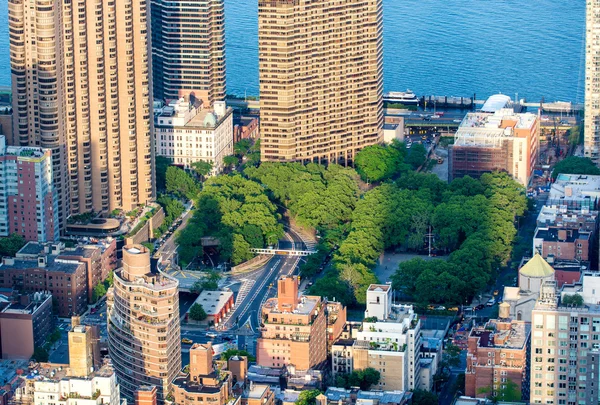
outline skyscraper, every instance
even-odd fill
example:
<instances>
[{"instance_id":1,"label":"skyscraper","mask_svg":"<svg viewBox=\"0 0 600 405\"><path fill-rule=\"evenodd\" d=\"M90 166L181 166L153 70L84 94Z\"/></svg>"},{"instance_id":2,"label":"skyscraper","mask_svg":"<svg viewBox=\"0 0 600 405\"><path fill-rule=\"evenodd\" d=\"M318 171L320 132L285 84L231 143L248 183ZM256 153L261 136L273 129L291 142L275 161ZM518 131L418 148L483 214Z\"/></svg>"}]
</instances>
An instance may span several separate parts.
<instances>
[{"instance_id":1,"label":"skyscraper","mask_svg":"<svg viewBox=\"0 0 600 405\"><path fill-rule=\"evenodd\" d=\"M114 286L108 294L107 314L108 322L108 340L109 354L121 386L121 392L128 400L133 401L135 391L141 386L148 385L157 387L157 402L162 404L169 391L169 384L179 372L181 368L181 350L179 316L178 285L177 280L161 274L150 273L150 251L142 245L128 245L123 248L123 268L114 272Z\"/></svg>"},{"instance_id":2,"label":"skyscraper","mask_svg":"<svg viewBox=\"0 0 600 405\"><path fill-rule=\"evenodd\" d=\"M224 0L151 0L152 22L153 94L155 100L176 100L183 96L190 95L203 101L205 105L212 105L214 101L224 100L225 94L225 49Z\"/></svg>"},{"instance_id":3,"label":"skyscraper","mask_svg":"<svg viewBox=\"0 0 600 405\"><path fill-rule=\"evenodd\" d=\"M263 161L311 161L341 163L352 161L357 151L366 146L380 142L383 138L382 81L382 0L259 0L259 49L261 136L261 153Z\"/></svg>"},{"instance_id":4,"label":"skyscraper","mask_svg":"<svg viewBox=\"0 0 600 405\"><path fill-rule=\"evenodd\" d=\"M131 209L136 205L144 203L153 196L152 166L149 53L147 14L148 7L145 0L132 0L55 2L51 0L9 0L10 41L14 115L13 124L13 144L40 146L53 149L55 187L59 195L59 221L62 225L69 215L92 211L109 211L115 208Z\"/></svg>"},{"instance_id":5,"label":"skyscraper","mask_svg":"<svg viewBox=\"0 0 600 405\"><path fill-rule=\"evenodd\" d=\"M591 0L586 2L586 56L585 109L584 146L584 151L585 157L591 158L596 164L600 164L600 65L600 0Z\"/></svg>"}]
</instances>

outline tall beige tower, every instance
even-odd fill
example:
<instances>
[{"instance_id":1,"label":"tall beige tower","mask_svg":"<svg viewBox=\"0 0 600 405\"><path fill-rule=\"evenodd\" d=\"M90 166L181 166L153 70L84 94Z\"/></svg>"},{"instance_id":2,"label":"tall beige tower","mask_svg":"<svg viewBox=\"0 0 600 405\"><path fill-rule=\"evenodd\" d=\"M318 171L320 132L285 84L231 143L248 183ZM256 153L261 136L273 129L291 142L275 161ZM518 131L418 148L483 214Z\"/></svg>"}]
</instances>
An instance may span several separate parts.
<instances>
[{"instance_id":1,"label":"tall beige tower","mask_svg":"<svg viewBox=\"0 0 600 405\"><path fill-rule=\"evenodd\" d=\"M179 317L178 284L177 280L162 274L150 273L150 253L143 245L128 245L123 248L123 267L114 273L114 285L108 293L108 333L109 353L121 387L121 394L133 402L135 392L141 385L157 386L157 403L162 404L169 392L169 384L179 372L181 368L181 350Z\"/></svg>"},{"instance_id":2,"label":"tall beige tower","mask_svg":"<svg viewBox=\"0 0 600 405\"><path fill-rule=\"evenodd\" d=\"M261 155L263 161L288 161L346 163L352 161L357 151L364 147L382 141L383 112L382 105L382 0L259 0L259 48L261 139Z\"/></svg>"},{"instance_id":3,"label":"tall beige tower","mask_svg":"<svg viewBox=\"0 0 600 405\"><path fill-rule=\"evenodd\" d=\"M164 99L171 100L190 95L203 101L204 105L212 105L214 101L224 100L225 94L225 33L224 0L151 0L152 25L153 93L155 100Z\"/></svg>"},{"instance_id":4,"label":"tall beige tower","mask_svg":"<svg viewBox=\"0 0 600 405\"><path fill-rule=\"evenodd\" d=\"M585 104L584 148L585 157L591 158L598 165L600 162L600 55L600 0L588 0L586 8L586 61Z\"/></svg>"},{"instance_id":5,"label":"tall beige tower","mask_svg":"<svg viewBox=\"0 0 600 405\"><path fill-rule=\"evenodd\" d=\"M68 334L69 360L70 375L76 377L88 377L94 370L94 346L98 345L91 327L80 324L79 317L72 317L72 329Z\"/></svg>"},{"instance_id":6,"label":"tall beige tower","mask_svg":"<svg viewBox=\"0 0 600 405\"><path fill-rule=\"evenodd\" d=\"M37 145L53 149L54 168L56 188L59 193L59 220L62 224L70 214L94 211L109 211L115 208L129 209L150 199L153 194L152 170L150 72L148 6L146 0L77 0L66 2L56 2L52 0L9 0L10 41L14 115L13 126L13 142L20 145Z\"/></svg>"}]
</instances>

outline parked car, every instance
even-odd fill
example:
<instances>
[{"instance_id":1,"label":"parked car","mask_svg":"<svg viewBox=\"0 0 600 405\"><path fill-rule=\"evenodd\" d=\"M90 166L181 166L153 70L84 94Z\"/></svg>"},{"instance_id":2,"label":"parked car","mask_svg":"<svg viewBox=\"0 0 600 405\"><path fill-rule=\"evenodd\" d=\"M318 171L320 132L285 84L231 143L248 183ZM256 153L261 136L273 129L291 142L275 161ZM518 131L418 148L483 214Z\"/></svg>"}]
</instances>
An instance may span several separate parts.
<instances>
[{"instance_id":1,"label":"parked car","mask_svg":"<svg viewBox=\"0 0 600 405\"><path fill-rule=\"evenodd\" d=\"M189 344L189 345L193 344L193 341L191 339L187 338L183 338L182 341L183 344Z\"/></svg>"},{"instance_id":2,"label":"parked car","mask_svg":"<svg viewBox=\"0 0 600 405\"><path fill-rule=\"evenodd\" d=\"M486 305L480 304L476 306L475 309L477 311L482 309L486 307L484 306Z\"/></svg>"},{"instance_id":3,"label":"parked car","mask_svg":"<svg viewBox=\"0 0 600 405\"><path fill-rule=\"evenodd\" d=\"M446 307L444 306L437 306L435 309L435 310L440 311L445 311L446 309Z\"/></svg>"},{"instance_id":4,"label":"parked car","mask_svg":"<svg viewBox=\"0 0 600 405\"><path fill-rule=\"evenodd\" d=\"M485 305L490 307L495 305L496 304L496 300L495 298L491 298Z\"/></svg>"},{"instance_id":5,"label":"parked car","mask_svg":"<svg viewBox=\"0 0 600 405\"><path fill-rule=\"evenodd\" d=\"M217 334L212 332L208 332L207 334L206 332L206 336L212 338L216 338L217 336Z\"/></svg>"}]
</instances>

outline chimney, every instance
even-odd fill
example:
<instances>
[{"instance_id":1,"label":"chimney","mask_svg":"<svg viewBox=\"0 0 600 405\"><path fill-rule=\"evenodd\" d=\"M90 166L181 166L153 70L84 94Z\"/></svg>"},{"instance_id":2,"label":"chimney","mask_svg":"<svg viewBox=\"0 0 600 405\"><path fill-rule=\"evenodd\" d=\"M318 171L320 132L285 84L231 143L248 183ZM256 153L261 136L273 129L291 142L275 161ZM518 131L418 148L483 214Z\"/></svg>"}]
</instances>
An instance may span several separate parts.
<instances>
[{"instance_id":1,"label":"chimney","mask_svg":"<svg viewBox=\"0 0 600 405\"><path fill-rule=\"evenodd\" d=\"M38 256L38 267L43 268L45 268L47 263L47 259L46 256Z\"/></svg>"},{"instance_id":2,"label":"chimney","mask_svg":"<svg viewBox=\"0 0 600 405\"><path fill-rule=\"evenodd\" d=\"M558 240L561 241L565 241L567 238L567 230L561 229L562 230L558 230Z\"/></svg>"}]
</instances>

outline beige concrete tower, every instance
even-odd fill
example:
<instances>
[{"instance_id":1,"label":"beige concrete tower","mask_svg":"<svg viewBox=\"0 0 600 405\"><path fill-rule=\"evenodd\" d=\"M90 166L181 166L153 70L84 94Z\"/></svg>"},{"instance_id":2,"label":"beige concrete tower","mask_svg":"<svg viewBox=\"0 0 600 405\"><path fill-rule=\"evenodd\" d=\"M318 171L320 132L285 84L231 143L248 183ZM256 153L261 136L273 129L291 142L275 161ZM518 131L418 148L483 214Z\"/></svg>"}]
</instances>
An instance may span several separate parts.
<instances>
[{"instance_id":1,"label":"beige concrete tower","mask_svg":"<svg viewBox=\"0 0 600 405\"><path fill-rule=\"evenodd\" d=\"M382 0L259 0L259 48L261 139L261 155L263 161L314 161L340 163L352 161L356 152L366 146L383 141L382 78Z\"/></svg>"},{"instance_id":2,"label":"beige concrete tower","mask_svg":"<svg viewBox=\"0 0 600 405\"><path fill-rule=\"evenodd\" d=\"M92 211L108 211L120 207L128 210L150 199L153 194L152 170L150 74L148 8L147 0L77 0L66 2L57 2L50 0L10 0L11 60L15 117L13 124L13 140L21 144L38 145L54 149L56 187L62 198L59 207L62 224L68 215Z\"/></svg>"},{"instance_id":3,"label":"beige concrete tower","mask_svg":"<svg viewBox=\"0 0 600 405\"><path fill-rule=\"evenodd\" d=\"M588 0L586 8L586 66L585 99L584 156L590 158L598 165L600 162L600 60L600 0Z\"/></svg>"},{"instance_id":4,"label":"beige concrete tower","mask_svg":"<svg viewBox=\"0 0 600 405\"><path fill-rule=\"evenodd\" d=\"M9 133L7 144L17 146L40 146L52 150L54 181L54 187L57 193L59 227L63 229L66 218L70 215L68 192L65 139L60 127L62 98L59 80L61 56L57 49L59 42L56 33L56 29L60 14L56 8L54 0L10 0L8 4L13 104L13 128L12 139Z\"/></svg>"},{"instance_id":5,"label":"beige concrete tower","mask_svg":"<svg viewBox=\"0 0 600 405\"><path fill-rule=\"evenodd\" d=\"M190 95L203 101L205 105L212 105L214 101L224 100L225 94L225 33L224 0L151 0L152 20L153 95L155 100L164 99L171 100Z\"/></svg>"},{"instance_id":6,"label":"beige concrete tower","mask_svg":"<svg viewBox=\"0 0 600 405\"><path fill-rule=\"evenodd\" d=\"M157 402L162 404L169 391L169 384L181 369L181 351L178 294L178 281L161 274L150 273L150 257L148 249L140 245L128 245L123 248L123 268L116 271L114 277L114 287L108 292L108 334L109 352L113 365L121 386L122 395L133 401L135 392L141 385L157 386Z\"/></svg>"},{"instance_id":7,"label":"beige concrete tower","mask_svg":"<svg viewBox=\"0 0 600 405\"><path fill-rule=\"evenodd\" d=\"M72 330L68 332L69 363L70 375L76 377L88 377L94 370L94 346L97 346L97 339L94 339L94 334L91 327L81 325L79 317L72 317Z\"/></svg>"}]
</instances>

